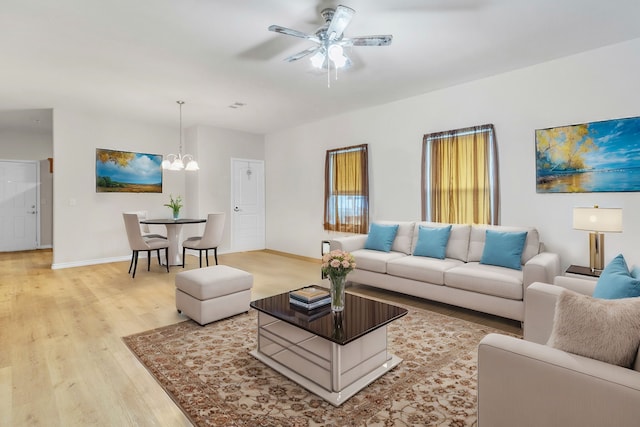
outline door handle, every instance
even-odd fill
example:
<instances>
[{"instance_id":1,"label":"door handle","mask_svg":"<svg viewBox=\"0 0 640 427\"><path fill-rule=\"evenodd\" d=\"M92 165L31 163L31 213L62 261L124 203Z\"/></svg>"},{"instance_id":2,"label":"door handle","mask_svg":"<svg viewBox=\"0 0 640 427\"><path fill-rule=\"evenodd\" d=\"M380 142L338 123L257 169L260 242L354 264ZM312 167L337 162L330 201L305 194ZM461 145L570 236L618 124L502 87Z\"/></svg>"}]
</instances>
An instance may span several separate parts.
<instances>
[{"instance_id":1,"label":"door handle","mask_svg":"<svg viewBox=\"0 0 640 427\"><path fill-rule=\"evenodd\" d=\"M241 209L240 208L236 206L234 209L235 212L239 212Z\"/></svg>"}]
</instances>

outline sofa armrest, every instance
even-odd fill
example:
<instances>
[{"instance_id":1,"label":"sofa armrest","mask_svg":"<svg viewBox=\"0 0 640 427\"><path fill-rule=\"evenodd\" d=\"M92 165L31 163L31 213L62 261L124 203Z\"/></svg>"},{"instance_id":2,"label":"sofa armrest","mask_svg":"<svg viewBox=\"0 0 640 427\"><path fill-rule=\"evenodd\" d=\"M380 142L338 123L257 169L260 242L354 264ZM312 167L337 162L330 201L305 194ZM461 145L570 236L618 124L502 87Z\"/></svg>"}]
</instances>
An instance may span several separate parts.
<instances>
[{"instance_id":1,"label":"sofa armrest","mask_svg":"<svg viewBox=\"0 0 640 427\"><path fill-rule=\"evenodd\" d=\"M553 279L561 273L559 255L551 252L541 252L527 261L523 267L523 285L525 289L532 283L537 282L552 283Z\"/></svg>"},{"instance_id":2,"label":"sofa armrest","mask_svg":"<svg viewBox=\"0 0 640 427\"><path fill-rule=\"evenodd\" d=\"M584 427L609 425L623 427L637 426L640 418L640 372L575 355L542 345L499 334L488 334L480 343L478 349L478 427L546 426L579 426Z\"/></svg>"},{"instance_id":3,"label":"sofa armrest","mask_svg":"<svg viewBox=\"0 0 640 427\"><path fill-rule=\"evenodd\" d=\"M576 292L588 295L592 295L596 282L591 280L561 276L557 276L553 281L553 285L537 282L530 285L525 292L525 310L523 330L525 340L542 344L546 344L551 333L557 299L562 290L566 288Z\"/></svg>"},{"instance_id":4,"label":"sofa armrest","mask_svg":"<svg viewBox=\"0 0 640 427\"><path fill-rule=\"evenodd\" d=\"M330 250L335 250L339 249L348 252L352 252L359 249L363 249L365 245L368 235L352 235L354 236L349 236L332 239L330 241Z\"/></svg>"},{"instance_id":5,"label":"sofa armrest","mask_svg":"<svg viewBox=\"0 0 640 427\"><path fill-rule=\"evenodd\" d=\"M596 285L597 281L593 280L567 276L558 276L554 278L552 283L557 286L558 286L580 293L587 295L592 295Z\"/></svg>"},{"instance_id":6,"label":"sofa armrest","mask_svg":"<svg viewBox=\"0 0 640 427\"><path fill-rule=\"evenodd\" d=\"M545 283L535 282L526 289L525 300L525 310L523 330L524 339L533 342L541 344L546 344L550 335L552 330L556 304L558 297L564 288Z\"/></svg>"}]
</instances>

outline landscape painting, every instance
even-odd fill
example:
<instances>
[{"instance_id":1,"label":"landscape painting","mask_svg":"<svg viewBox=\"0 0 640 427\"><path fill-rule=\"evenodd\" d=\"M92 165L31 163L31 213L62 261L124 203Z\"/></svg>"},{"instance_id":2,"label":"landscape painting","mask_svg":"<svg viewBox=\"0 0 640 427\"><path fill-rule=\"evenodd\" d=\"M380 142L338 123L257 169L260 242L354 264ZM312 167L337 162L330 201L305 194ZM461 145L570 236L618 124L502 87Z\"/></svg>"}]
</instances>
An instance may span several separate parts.
<instances>
[{"instance_id":1,"label":"landscape painting","mask_svg":"<svg viewBox=\"0 0 640 427\"><path fill-rule=\"evenodd\" d=\"M635 117L536 130L536 188L538 193L626 192L640 191L640 117Z\"/></svg>"},{"instance_id":2,"label":"landscape painting","mask_svg":"<svg viewBox=\"0 0 640 427\"><path fill-rule=\"evenodd\" d=\"M162 155L102 149L96 149L96 192L121 192L144 193L162 193Z\"/></svg>"}]
</instances>

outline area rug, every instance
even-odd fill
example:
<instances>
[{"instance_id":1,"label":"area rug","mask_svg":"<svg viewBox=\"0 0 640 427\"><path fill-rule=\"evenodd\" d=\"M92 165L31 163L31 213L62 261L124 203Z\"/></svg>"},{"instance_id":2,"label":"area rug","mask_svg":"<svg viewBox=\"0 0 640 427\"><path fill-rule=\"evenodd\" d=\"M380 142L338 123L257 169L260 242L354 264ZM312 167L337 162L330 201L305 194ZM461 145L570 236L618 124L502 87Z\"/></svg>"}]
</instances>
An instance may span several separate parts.
<instances>
[{"instance_id":1,"label":"area rug","mask_svg":"<svg viewBox=\"0 0 640 427\"><path fill-rule=\"evenodd\" d=\"M404 359L401 364L365 388L338 408L334 407L263 364L248 353L256 348L256 311L252 311L202 327L192 320L122 338L127 345L196 426L473 426L477 425L476 408L476 374L477 344L487 334L500 330L432 312L406 307L410 313L388 326L388 345L391 352Z\"/></svg>"}]
</instances>

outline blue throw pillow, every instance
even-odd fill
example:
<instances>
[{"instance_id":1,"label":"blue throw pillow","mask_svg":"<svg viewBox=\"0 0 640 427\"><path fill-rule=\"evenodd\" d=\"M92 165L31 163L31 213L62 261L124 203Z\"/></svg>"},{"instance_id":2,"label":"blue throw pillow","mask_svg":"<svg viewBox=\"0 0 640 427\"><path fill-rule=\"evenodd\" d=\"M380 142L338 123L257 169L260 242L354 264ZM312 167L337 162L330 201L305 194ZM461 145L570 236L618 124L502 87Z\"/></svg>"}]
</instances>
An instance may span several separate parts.
<instances>
[{"instance_id":1,"label":"blue throw pillow","mask_svg":"<svg viewBox=\"0 0 640 427\"><path fill-rule=\"evenodd\" d=\"M444 259L446 254L446 250L452 226L450 225L446 227L431 228L431 227L419 226L418 233L418 240L413 253L414 256L420 256Z\"/></svg>"},{"instance_id":2,"label":"blue throw pillow","mask_svg":"<svg viewBox=\"0 0 640 427\"><path fill-rule=\"evenodd\" d=\"M384 225L373 223L370 228L368 236L365 245L365 249L371 249L386 252L390 251L398 229L398 224L388 225Z\"/></svg>"},{"instance_id":3,"label":"blue throw pillow","mask_svg":"<svg viewBox=\"0 0 640 427\"><path fill-rule=\"evenodd\" d=\"M483 264L500 266L513 269L521 270L521 258L525 242L527 235L527 231L519 232L503 232L491 230L486 231L485 243L480 263Z\"/></svg>"},{"instance_id":4,"label":"blue throw pillow","mask_svg":"<svg viewBox=\"0 0 640 427\"><path fill-rule=\"evenodd\" d=\"M633 277L629 270L622 254L619 254L608 264L602 272L594 290L593 297L604 299L613 299L637 297L640 296L640 280Z\"/></svg>"}]
</instances>

